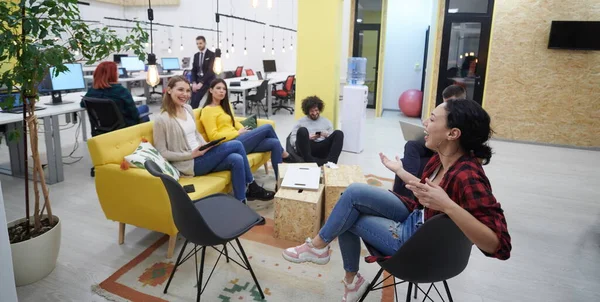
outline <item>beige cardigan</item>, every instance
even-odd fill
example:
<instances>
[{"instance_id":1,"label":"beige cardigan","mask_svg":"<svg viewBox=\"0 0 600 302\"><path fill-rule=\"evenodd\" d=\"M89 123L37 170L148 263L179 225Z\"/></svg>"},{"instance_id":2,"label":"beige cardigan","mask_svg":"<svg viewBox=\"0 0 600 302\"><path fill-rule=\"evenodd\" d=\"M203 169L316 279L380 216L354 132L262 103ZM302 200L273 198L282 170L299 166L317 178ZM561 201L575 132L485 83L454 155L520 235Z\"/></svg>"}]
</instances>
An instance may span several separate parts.
<instances>
[{"instance_id":1,"label":"beige cardigan","mask_svg":"<svg viewBox=\"0 0 600 302\"><path fill-rule=\"evenodd\" d=\"M170 116L165 110L159 114L154 121L153 128L153 135L154 145L161 155L183 174L187 176L194 176L194 162L191 148L188 143L183 129L180 124L175 118ZM207 143L196 129L196 138L201 146ZM186 104L184 108L193 117L192 107Z\"/></svg>"}]
</instances>

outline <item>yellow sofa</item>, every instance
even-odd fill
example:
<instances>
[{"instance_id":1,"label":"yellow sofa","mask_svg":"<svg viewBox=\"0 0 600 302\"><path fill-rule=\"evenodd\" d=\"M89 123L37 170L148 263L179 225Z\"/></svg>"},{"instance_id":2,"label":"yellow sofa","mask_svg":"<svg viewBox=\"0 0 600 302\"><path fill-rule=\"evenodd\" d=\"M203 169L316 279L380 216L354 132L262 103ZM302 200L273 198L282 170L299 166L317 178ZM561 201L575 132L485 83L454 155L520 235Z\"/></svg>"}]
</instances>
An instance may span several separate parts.
<instances>
[{"instance_id":1,"label":"yellow sofa","mask_svg":"<svg viewBox=\"0 0 600 302\"><path fill-rule=\"evenodd\" d=\"M166 234L170 236L167 258L172 258L178 231L174 223L171 212L171 208L167 193L160 179L152 176L145 169L131 168L123 171L120 166L125 156L135 152L143 137L153 144L153 122L148 122L91 138L87 141L88 147L95 170L95 181L97 194L102 208L107 218L119 222L119 244L123 243L126 224L148 229ZM224 171L193 178L185 177L180 178L179 182L183 185L194 184L195 192L188 195L194 200L216 193L222 192L226 193L231 191L230 172ZM267 170L266 162L270 160L270 152L248 154L248 160L253 172L264 165ZM199 120L201 109L195 109L194 116L199 131L206 140L206 134ZM274 121L264 120L258 120L258 125L269 124L274 125ZM244 118L235 118L242 121Z\"/></svg>"}]
</instances>

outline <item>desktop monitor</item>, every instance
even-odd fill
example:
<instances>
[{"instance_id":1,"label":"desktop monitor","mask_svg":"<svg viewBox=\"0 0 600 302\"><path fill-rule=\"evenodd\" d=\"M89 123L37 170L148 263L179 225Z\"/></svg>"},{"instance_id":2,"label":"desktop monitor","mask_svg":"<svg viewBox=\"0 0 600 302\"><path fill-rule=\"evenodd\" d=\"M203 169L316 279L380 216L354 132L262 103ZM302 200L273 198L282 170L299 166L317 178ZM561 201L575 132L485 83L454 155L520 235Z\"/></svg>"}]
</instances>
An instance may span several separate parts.
<instances>
[{"instance_id":1,"label":"desktop monitor","mask_svg":"<svg viewBox=\"0 0 600 302\"><path fill-rule=\"evenodd\" d=\"M13 93L11 94L0 94L0 111L6 111L10 109L17 108L22 106L22 103L20 99L20 94L18 93ZM6 103L8 104L2 104L8 101L6 100L13 95L14 98L12 102L12 104Z\"/></svg>"},{"instance_id":2,"label":"desktop monitor","mask_svg":"<svg viewBox=\"0 0 600 302\"><path fill-rule=\"evenodd\" d=\"M129 72L133 72L144 71L145 69L145 65L143 61L142 61L137 57L122 57L121 60L121 67L126 69Z\"/></svg>"},{"instance_id":3,"label":"desktop monitor","mask_svg":"<svg viewBox=\"0 0 600 302\"><path fill-rule=\"evenodd\" d=\"M163 70L169 72L172 70L180 70L181 68L179 63L179 59L174 57L170 57L172 58L161 58L161 65Z\"/></svg>"},{"instance_id":4,"label":"desktop monitor","mask_svg":"<svg viewBox=\"0 0 600 302\"><path fill-rule=\"evenodd\" d=\"M276 72L276 65L275 60L263 60L263 69L265 73L274 72Z\"/></svg>"},{"instance_id":5,"label":"desktop monitor","mask_svg":"<svg viewBox=\"0 0 600 302\"><path fill-rule=\"evenodd\" d=\"M121 58L129 56L126 54L114 54L113 57L113 61L118 64L121 63Z\"/></svg>"},{"instance_id":6,"label":"desktop monitor","mask_svg":"<svg viewBox=\"0 0 600 302\"><path fill-rule=\"evenodd\" d=\"M80 63L72 63L64 65L69 69L56 75L55 74L55 67L50 67L47 75L40 84L39 87L40 92L51 92L52 96L52 103L46 103L50 105L60 104L62 103L61 92L85 89L85 83L82 66Z\"/></svg>"}]
</instances>

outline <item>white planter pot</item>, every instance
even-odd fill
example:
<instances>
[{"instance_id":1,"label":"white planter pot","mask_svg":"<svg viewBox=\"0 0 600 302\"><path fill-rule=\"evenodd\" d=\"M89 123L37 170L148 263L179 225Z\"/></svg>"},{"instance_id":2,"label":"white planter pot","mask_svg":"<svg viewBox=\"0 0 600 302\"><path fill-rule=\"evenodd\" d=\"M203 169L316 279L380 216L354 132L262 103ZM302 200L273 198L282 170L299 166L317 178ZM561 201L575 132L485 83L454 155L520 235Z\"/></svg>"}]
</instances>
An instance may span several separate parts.
<instances>
[{"instance_id":1,"label":"white planter pot","mask_svg":"<svg viewBox=\"0 0 600 302\"><path fill-rule=\"evenodd\" d=\"M20 286L32 283L42 279L51 273L55 267L60 248L61 238L61 220L56 216L52 216L59 222L52 229L42 235L19 243L11 244L12 258L16 285ZM27 219L23 218L18 220L8 223L8 227L19 224ZM33 225L33 217L31 217L31 222Z\"/></svg>"}]
</instances>

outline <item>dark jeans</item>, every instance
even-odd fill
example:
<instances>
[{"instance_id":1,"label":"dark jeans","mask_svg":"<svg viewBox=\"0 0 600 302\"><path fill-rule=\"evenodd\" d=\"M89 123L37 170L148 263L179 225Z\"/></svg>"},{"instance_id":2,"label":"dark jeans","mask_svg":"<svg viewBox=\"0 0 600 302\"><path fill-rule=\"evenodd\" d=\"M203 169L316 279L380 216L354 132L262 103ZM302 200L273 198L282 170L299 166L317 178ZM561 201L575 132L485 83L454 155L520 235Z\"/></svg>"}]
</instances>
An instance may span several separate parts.
<instances>
[{"instance_id":1,"label":"dark jeans","mask_svg":"<svg viewBox=\"0 0 600 302\"><path fill-rule=\"evenodd\" d=\"M246 185L250 183L254 180L243 145L238 141L229 141L216 146L209 150L205 154L194 159L194 175L197 176L205 175L211 172L224 171L231 171L232 186L235 198L241 201L245 200L246 196Z\"/></svg>"},{"instance_id":2,"label":"dark jeans","mask_svg":"<svg viewBox=\"0 0 600 302\"><path fill-rule=\"evenodd\" d=\"M328 136L325 140L318 142L312 141L309 137L310 135L306 127L302 127L298 129L296 137L295 147L300 156L302 156L305 162L314 162L321 166L329 161L337 164L340 155L342 150L344 135L342 131L336 130Z\"/></svg>"},{"instance_id":3,"label":"dark jeans","mask_svg":"<svg viewBox=\"0 0 600 302\"><path fill-rule=\"evenodd\" d=\"M405 170L416 177L421 178L424 169L427 163L434 153L426 147L424 139L417 141L409 141L405 144L404 151L404 157L401 161ZM411 191L405 187L405 183L396 175L393 187L394 192L400 195L408 197L414 197L412 191Z\"/></svg>"},{"instance_id":4,"label":"dark jeans","mask_svg":"<svg viewBox=\"0 0 600 302\"><path fill-rule=\"evenodd\" d=\"M266 124L238 136L236 140L240 141L243 145L247 154L261 152L271 152L271 161L275 174L277 180L279 175L278 168L278 164L282 162L283 148L273 128L270 124Z\"/></svg>"}]
</instances>

